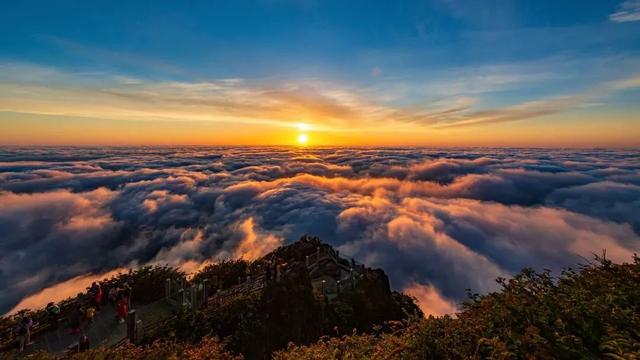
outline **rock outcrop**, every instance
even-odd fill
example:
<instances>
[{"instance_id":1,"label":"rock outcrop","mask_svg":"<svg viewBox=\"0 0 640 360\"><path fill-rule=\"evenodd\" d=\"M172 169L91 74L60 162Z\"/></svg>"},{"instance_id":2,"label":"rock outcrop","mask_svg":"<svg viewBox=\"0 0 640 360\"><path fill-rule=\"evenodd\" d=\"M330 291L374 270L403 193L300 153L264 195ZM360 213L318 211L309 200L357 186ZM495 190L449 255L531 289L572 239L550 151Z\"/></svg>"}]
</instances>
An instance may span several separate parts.
<instances>
[{"instance_id":1,"label":"rock outcrop","mask_svg":"<svg viewBox=\"0 0 640 360\"><path fill-rule=\"evenodd\" d=\"M178 319L175 334L179 338L188 338L195 342L202 336L211 334L230 339L232 348L250 358L267 358L272 351L286 347L290 341L299 344L312 343L324 335L341 335L356 332L373 331L376 325L383 327L386 321L405 319L410 314L422 315L411 299L404 295L391 291L386 274L380 269L371 269L353 259L340 256L339 252L316 238L305 236L293 244L281 247L261 258L244 266L244 274L237 276L241 283L224 289L214 289L208 305L199 311L185 313ZM222 276L223 268L216 271L212 268L208 275L214 288L226 281Z\"/></svg>"}]
</instances>

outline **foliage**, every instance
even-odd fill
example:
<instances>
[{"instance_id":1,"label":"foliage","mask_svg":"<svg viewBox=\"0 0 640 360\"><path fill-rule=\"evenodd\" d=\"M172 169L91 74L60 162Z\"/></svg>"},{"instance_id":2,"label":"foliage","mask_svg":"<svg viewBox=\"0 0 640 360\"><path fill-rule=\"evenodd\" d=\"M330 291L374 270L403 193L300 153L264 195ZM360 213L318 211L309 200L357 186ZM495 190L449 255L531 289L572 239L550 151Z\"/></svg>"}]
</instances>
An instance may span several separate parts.
<instances>
[{"instance_id":1,"label":"foliage","mask_svg":"<svg viewBox=\"0 0 640 360\"><path fill-rule=\"evenodd\" d=\"M241 259L235 260L227 260L217 263L208 265L192 277L192 282L197 283L207 279L212 290L224 290L238 284L238 279L243 280L250 272L251 263Z\"/></svg>"},{"instance_id":2,"label":"foliage","mask_svg":"<svg viewBox=\"0 0 640 360\"><path fill-rule=\"evenodd\" d=\"M145 266L134 270L132 269L126 273L120 273L111 277L111 278L99 281L100 284L106 294L110 288L114 287L123 286L124 283L128 283L131 287L132 293L132 301L138 304L145 304L153 302L160 299L164 296L165 286L165 282L167 278L178 278L184 276L184 273L175 268L164 266Z\"/></svg>"},{"instance_id":3,"label":"foliage","mask_svg":"<svg viewBox=\"0 0 640 360\"><path fill-rule=\"evenodd\" d=\"M202 341L195 345L185 342L179 342L164 340L157 341L147 346L136 346L129 344L114 348L104 347L100 347L83 352L70 355L64 358L71 360L173 360L181 359L188 360L239 360L244 357L235 355L226 349L226 344L220 341L216 338L208 337L204 337ZM54 355L43 352L28 356L32 360L50 360L59 359ZM23 358L16 352L5 354L4 359L18 359Z\"/></svg>"}]
</instances>

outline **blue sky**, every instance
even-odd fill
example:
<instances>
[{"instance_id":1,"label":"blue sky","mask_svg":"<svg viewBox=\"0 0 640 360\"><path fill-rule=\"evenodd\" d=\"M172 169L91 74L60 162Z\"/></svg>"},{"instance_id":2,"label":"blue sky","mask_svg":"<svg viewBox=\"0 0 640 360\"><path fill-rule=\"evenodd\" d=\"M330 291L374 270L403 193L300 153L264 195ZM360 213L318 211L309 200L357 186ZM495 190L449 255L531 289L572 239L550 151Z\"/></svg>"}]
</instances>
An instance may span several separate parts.
<instances>
[{"instance_id":1,"label":"blue sky","mask_svg":"<svg viewBox=\"0 0 640 360\"><path fill-rule=\"evenodd\" d=\"M120 83L111 87L125 88L133 82L198 84L236 78L254 86L282 89L295 82L297 91L316 100L318 92L324 98L339 91L353 93L373 104L404 111L436 113L465 105L464 120L473 119L481 111L494 111L553 98L598 93L555 113L572 111L584 106L593 106L592 114L622 112L632 131L638 131L638 92L636 84L609 91L598 91L612 82L637 77L640 73L640 1L466 1L444 0L422 1L265 1L26 1L4 2L0 15L0 81L13 89L36 83L41 87L70 89L105 83L105 76ZM13 97L0 105L0 126L16 121L16 113L60 116L59 112L47 110L29 111L23 101L19 107ZM44 96L30 89L30 104ZM342 119L342 128L353 128L353 121ZM308 115L304 122L318 123L318 116ZM292 122L290 118L268 118L272 122ZM71 116L86 116L86 112L67 112ZM32 76L54 72L57 76ZM365 128L377 128L365 120Z\"/></svg>"},{"instance_id":2,"label":"blue sky","mask_svg":"<svg viewBox=\"0 0 640 360\"><path fill-rule=\"evenodd\" d=\"M327 75L365 77L370 73L368 66L384 66L391 76L397 71L404 73L416 68L443 68L535 60L554 56L577 57L597 57L637 53L640 46L638 22L615 23L609 19L620 5L620 1L447 1L392 2L388 1L277 1L219 1L99 1L95 2L65 1L50 2L32 1L11 2L4 5L0 27L0 53L4 59L35 62L75 69L111 70L131 73L137 76L213 77L260 77L287 74Z\"/></svg>"}]
</instances>

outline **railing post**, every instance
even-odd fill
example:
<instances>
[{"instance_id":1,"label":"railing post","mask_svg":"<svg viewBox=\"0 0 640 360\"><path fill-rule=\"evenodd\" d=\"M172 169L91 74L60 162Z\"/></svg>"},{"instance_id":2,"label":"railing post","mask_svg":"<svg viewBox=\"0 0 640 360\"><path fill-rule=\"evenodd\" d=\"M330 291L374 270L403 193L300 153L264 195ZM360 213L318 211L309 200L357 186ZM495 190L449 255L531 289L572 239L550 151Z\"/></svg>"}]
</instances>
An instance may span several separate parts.
<instances>
[{"instance_id":1,"label":"railing post","mask_svg":"<svg viewBox=\"0 0 640 360\"><path fill-rule=\"evenodd\" d=\"M143 340L145 336L144 331L143 321L141 320L137 320L136 323L136 340L138 343L142 341Z\"/></svg>"},{"instance_id":2,"label":"railing post","mask_svg":"<svg viewBox=\"0 0 640 360\"><path fill-rule=\"evenodd\" d=\"M165 300L169 301L171 297L171 279L169 278L168 277L165 281Z\"/></svg>"},{"instance_id":3,"label":"railing post","mask_svg":"<svg viewBox=\"0 0 640 360\"><path fill-rule=\"evenodd\" d=\"M276 265L276 282L280 282L281 278L281 265Z\"/></svg>"},{"instance_id":4,"label":"railing post","mask_svg":"<svg viewBox=\"0 0 640 360\"><path fill-rule=\"evenodd\" d=\"M202 283L203 287L203 304L206 304L208 300L208 279L204 279Z\"/></svg>"},{"instance_id":5,"label":"railing post","mask_svg":"<svg viewBox=\"0 0 640 360\"><path fill-rule=\"evenodd\" d=\"M352 289L356 288L355 287L354 275L354 271L353 268L350 268L350 280Z\"/></svg>"},{"instance_id":6,"label":"railing post","mask_svg":"<svg viewBox=\"0 0 640 360\"><path fill-rule=\"evenodd\" d=\"M306 261L306 265L308 268L310 264L310 260L308 255L305 257Z\"/></svg>"},{"instance_id":7,"label":"railing post","mask_svg":"<svg viewBox=\"0 0 640 360\"><path fill-rule=\"evenodd\" d=\"M195 284L193 284L191 285L190 298L191 298L190 300L192 308L196 307L195 306L195 302L196 296L195 291L196 293L196 288Z\"/></svg>"},{"instance_id":8,"label":"railing post","mask_svg":"<svg viewBox=\"0 0 640 360\"><path fill-rule=\"evenodd\" d=\"M132 344L136 344L136 310L130 310L127 315L127 337Z\"/></svg>"},{"instance_id":9,"label":"railing post","mask_svg":"<svg viewBox=\"0 0 640 360\"><path fill-rule=\"evenodd\" d=\"M178 298L180 309L181 309L184 307L185 303L185 290L186 289L182 288L178 290Z\"/></svg>"}]
</instances>

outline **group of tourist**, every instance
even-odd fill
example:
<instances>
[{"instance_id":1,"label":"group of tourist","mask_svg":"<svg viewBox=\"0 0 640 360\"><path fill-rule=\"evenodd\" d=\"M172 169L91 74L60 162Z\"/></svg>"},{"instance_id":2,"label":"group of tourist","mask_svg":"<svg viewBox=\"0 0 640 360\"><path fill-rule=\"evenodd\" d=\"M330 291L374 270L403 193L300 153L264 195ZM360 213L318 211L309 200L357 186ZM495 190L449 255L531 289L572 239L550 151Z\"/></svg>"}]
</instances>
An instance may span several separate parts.
<instances>
[{"instance_id":1,"label":"group of tourist","mask_svg":"<svg viewBox=\"0 0 640 360\"><path fill-rule=\"evenodd\" d=\"M67 316L69 328L72 335L81 333L81 323L86 322L90 327L93 323L96 315L107 300L116 311L116 321L119 323L124 323L130 308L131 300L132 290L129 284L125 282L121 287L119 284L111 287L108 292L103 291L101 284L95 281L88 290L86 295L81 293L77 296L76 300ZM32 344L31 339L31 331L34 323L27 313L23 313L15 329L15 333L19 343L20 352L24 352L25 346ZM53 331L58 329L61 315L61 307L53 302L50 302L45 309L50 327ZM88 349L89 341L88 336L82 335L78 343L78 350L84 350Z\"/></svg>"},{"instance_id":2,"label":"group of tourist","mask_svg":"<svg viewBox=\"0 0 640 360\"><path fill-rule=\"evenodd\" d=\"M98 283L94 282L89 289L86 295L79 294L69 316L69 325L71 334L79 334L81 326L84 318L89 326L92 324L96 315L100 310L103 302L103 291L101 285Z\"/></svg>"}]
</instances>

